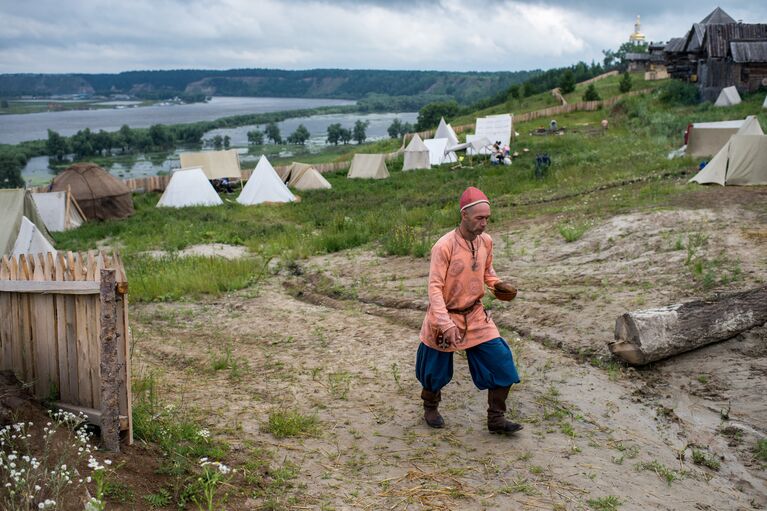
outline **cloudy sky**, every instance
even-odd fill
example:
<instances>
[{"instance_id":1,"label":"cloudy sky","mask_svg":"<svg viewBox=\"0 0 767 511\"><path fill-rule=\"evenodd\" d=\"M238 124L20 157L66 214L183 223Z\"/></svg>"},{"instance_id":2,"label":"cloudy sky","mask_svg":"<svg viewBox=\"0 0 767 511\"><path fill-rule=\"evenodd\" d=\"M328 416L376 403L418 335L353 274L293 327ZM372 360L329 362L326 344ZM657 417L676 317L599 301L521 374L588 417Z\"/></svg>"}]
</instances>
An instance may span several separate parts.
<instances>
[{"instance_id":1,"label":"cloudy sky","mask_svg":"<svg viewBox=\"0 0 767 511\"><path fill-rule=\"evenodd\" d=\"M637 14L642 16L642 30L649 39L659 41L683 35L692 23L705 17L717 4L698 0L592 1L541 0L537 1L487 0L294 0L290 1L262 0L0 0L0 73L39 72L117 72L127 70L195 68L218 69L261 67L289 69L329 68L472 70L486 71L549 68L602 58L601 49L616 48L627 39ZM763 0L726 0L718 4L733 17L748 22L767 22L767 3Z\"/></svg>"}]
</instances>

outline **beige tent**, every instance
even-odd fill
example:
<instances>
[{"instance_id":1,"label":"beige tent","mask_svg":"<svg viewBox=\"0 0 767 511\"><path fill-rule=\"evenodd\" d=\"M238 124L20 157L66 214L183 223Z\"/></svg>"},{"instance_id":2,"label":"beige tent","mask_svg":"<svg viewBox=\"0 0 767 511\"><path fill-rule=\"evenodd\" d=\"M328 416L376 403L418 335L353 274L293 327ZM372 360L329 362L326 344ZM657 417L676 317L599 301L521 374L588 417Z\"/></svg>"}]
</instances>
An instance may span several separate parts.
<instances>
[{"instance_id":1,"label":"beige tent","mask_svg":"<svg viewBox=\"0 0 767 511\"><path fill-rule=\"evenodd\" d=\"M39 212L47 228L51 232L58 232L76 228L83 224L86 218L74 197L69 191L57 191L59 192L36 193L31 193Z\"/></svg>"},{"instance_id":2,"label":"beige tent","mask_svg":"<svg viewBox=\"0 0 767 511\"><path fill-rule=\"evenodd\" d=\"M427 169L431 167L429 153L429 149L424 143L418 134L416 133L404 151L404 161L402 170L405 171L413 169Z\"/></svg>"},{"instance_id":3,"label":"beige tent","mask_svg":"<svg viewBox=\"0 0 767 511\"><path fill-rule=\"evenodd\" d=\"M741 103L741 98L735 86L731 86L722 89L715 103L715 106L720 107L724 107L736 105Z\"/></svg>"},{"instance_id":4,"label":"beige tent","mask_svg":"<svg viewBox=\"0 0 767 511\"><path fill-rule=\"evenodd\" d=\"M702 184L711 183L723 185L767 185L767 135L738 134L732 136L728 142L700 172L689 181Z\"/></svg>"},{"instance_id":5,"label":"beige tent","mask_svg":"<svg viewBox=\"0 0 767 511\"><path fill-rule=\"evenodd\" d=\"M695 123L691 126L685 151L686 155L695 157L716 155L733 134L763 134L758 121L755 116L749 116L744 120L735 120L715 122Z\"/></svg>"},{"instance_id":6,"label":"beige tent","mask_svg":"<svg viewBox=\"0 0 767 511\"><path fill-rule=\"evenodd\" d=\"M0 189L0 242L0 255L13 254L47 252L54 252L50 235L29 191L22 189Z\"/></svg>"},{"instance_id":7,"label":"beige tent","mask_svg":"<svg viewBox=\"0 0 767 511\"><path fill-rule=\"evenodd\" d=\"M238 152L234 149L220 151L209 151L189 153L181 153L180 158L181 167L186 168L201 167L209 180L227 178L233 178L240 179L242 178Z\"/></svg>"},{"instance_id":8,"label":"beige tent","mask_svg":"<svg viewBox=\"0 0 767 511\"><path fill-rule=\"evenodd\" d=\"M379 179L384 179L390 176L386 166L384 154L361 154L359 153L354 155L347 177L348 178Z\"/></svg>"},{"instance_id":9,"label":"beige tent","mask_svg":"<svg viewBox=\"0 0 767 511\"><path fill-rule=\"evenodd\" d=\"M287 184L292 187L301 190L330 189L332 188L331 184L313 167L307 164L299 163L294 162L290 167L287 176L288 180Z\"/></svg>"}]
</instances>

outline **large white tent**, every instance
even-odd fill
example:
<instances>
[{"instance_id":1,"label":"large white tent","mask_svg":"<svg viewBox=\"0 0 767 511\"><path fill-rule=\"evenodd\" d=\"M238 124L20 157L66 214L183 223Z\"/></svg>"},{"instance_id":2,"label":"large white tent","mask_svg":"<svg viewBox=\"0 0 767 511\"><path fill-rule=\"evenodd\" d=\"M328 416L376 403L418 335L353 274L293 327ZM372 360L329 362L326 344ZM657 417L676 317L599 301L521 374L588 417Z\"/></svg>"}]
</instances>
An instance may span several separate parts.
<instances>
[{"instance_id":1,"label":"large white tent","mask_svg":"<svg viewBox=\"0 0 767 511\"><path fill-rule=\"evenodd\" d=\"M732 136L728 142L704 168L689 181L702 184L711 183L722 185L767 185L767 136L755 134L738 134Z\"/></svg>"},{"instance_id":2,"label":"large white tent","mask_svg":"<svg viewBox=\"0 0 767 511\"><path fill-rule=\"evenodd\" d=\"M384 154L366 154L358 153L354 155L347 177L348 178L381 179L388 178L390 175L386 166Z\"/></svg>"},{"instance_id":3,"label":"large white tent","mask_svg":"<svg viewBox=\"0 0 767 511\"><path fill-rule=\"evenodd\" d=\"M200 167L176 170L172 175L169 183L159 201L156 207L169 207L178 208L196 206L212 206L224 204L223 202Z\"/></svg>"},{"instance_id":4,"label":"large white tent","mask_svg":"<svg viewBox=\"0 0 767 511\"><path fill-rule=\"evenodd\" d=\"M296 200L296 198L278 175L266 157L262 155L259 160L244 188L237 199L237 202L244 205L253 205L270 202L274 203L283 202L291 202Z\"/></svg>"},{"instance_id":5,"label":"large white tent","mask_svg":"<svg viewBox=\"0 0 767 511\"><path fill-rule=\"evenodd\" d=\"M67 191L58 191L56 192L48 192L32 193L32 197L43 220L48 231L53 232L59 232L79 227L85 222L85 216L71 193Z\"/></svg>"},{"instance_id":6,"label":"large white tent","mask_svg":"<svg viewBox=\"0 0 767 511\"><path fill-rule=\"evenodd\" d=\"M457 158L454 152L447 151L448 143L448 138L436 138L423 140L429 151L430 165L440 165L444 163L452 163L457 161Z\"/></svg>"},{"instance_id":7,"label":"large white tent","mask_svg":"<svg viewBox=\"0 0 767 511\"><path fill-rule=\"evenodd\" d=\"M736 105L741 103L741 98L735 86L731 86L722 89L715 103L715 106L720 107L724 107Z\"/></svg>"},{"instance_id":8,"label":"large white tent","mask_svg":"<svg viewBox=\"0 0 767 511\"><path fill-rule=\"evenodd\" d=\"M502 146L510 144L513 124L511 114L499 114L476 119L475 129L475 133L472 137L472 141L485 137L490 140L491 144L495 142L500 142ZM481 153L488 154L489 150ZM466 141L470 141L468 135Z\"/></svg>"},{"instance_id":9,"label":"large white tent","mask_svg":"<svg viewBox=\"0 0 767 511\"><path fill-rule=\"evenodd\" d=\"M424 143L418 134L416 133L404 151L403 171L414 169L427 169L431 167L430 153L429 149Z\"/></svg>"},{"instance_id":10,"label":"large white tent","mask_svg":"<svg viewBox=\"0 0 767 511\"><path fill-rule=\"evenodd\" d=\"M745 119L741 120L732 120L713 122L694 123L690 126L685 151L686 155L695 157L715 155L727 142L732 135L737 134L763 134L760 126L755 116L749 116Z\"/></svg>"},{"instance_id":11,"label":"large white tent","mask_svg":"<svg viewBox=\"0 0 767 511\"><path fill-rule=\"evenodd\" d=\"M233 149L221 151L208 151L188 153L180 153L180 159L181 167L186 168L201 167L208 180L227 178L231 178L242 179L238 150Z\"/></svg>"}]
</instances>

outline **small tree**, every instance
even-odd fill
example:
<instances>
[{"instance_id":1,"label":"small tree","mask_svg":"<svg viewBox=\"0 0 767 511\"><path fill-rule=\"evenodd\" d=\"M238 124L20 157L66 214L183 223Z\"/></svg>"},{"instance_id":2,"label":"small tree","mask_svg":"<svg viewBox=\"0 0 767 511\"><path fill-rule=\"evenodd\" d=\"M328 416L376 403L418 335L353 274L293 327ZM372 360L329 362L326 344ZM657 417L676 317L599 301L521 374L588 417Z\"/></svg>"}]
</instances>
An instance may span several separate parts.
<instances>
[{"instance_id":1,"label":"small tree","mask_svg":"<svg viewBox=\"0 0 767 511\"><path fill-rule=\"evenodd\" d=\"M597 101L601 99L601 98L595 87L594 83L590 83L582 97L583 101Z\"/></svg>"},{"instance_id":2,"label":"small tree","mask_svg":"<svg viewBox=\"0 0 767 511\"><path fill-rule=\"evenodd\" d=\"M23 168L26 162L24 156L14 152L6 151L0 151L0 188L21 188L25 184L21 174Z\"/></svg>"},{"instance_id":3,"label":"small tree","mask_svg":"<svg viewBox=\"0 0 767 511\"><path fill-rule=\"evenodd\" d=\"M352 139L352 132L350 129L346 128L341 128L339 134L340 141L345 145L349 143Z\"/></svg>"},{"instance_id":4,"label":"small tree","mask_svg":"<svg viewBox=\"0 0 767 511\"><path fill-rule=\"evenodd\" d=\"M263 145L264 141L264 133L259 130L252 130L247 132L247 137L249 144Z\"/></svg>"},{"instance_id":5,"label":"small tree","mask_svg":"<svg viewBox=\"0 0 767 511\"><path fill-rule=\"evenodd\" d=\"M288 138L288 142L294 144L304 145L310 138L310 133L306 127L301 123L292 134Z\"/></svg>"},{"instance_id":6,"label":"small tree","mask_svg":"<svg viewBox=\"0 0 767 511\"><path fill-rule=\"evenodd\" d=\"M62 161L64 157L69 151L69 145L66 138L63 137L55 131L48 129L48 137L46 145L46 151L48 155L54 158L58 161Z\"/></svg>"},{"instance_id":7,"label":"small tree","mask_svg":"<svg viewBox=\"0 0 767 511\"><path fill-rule=\"evenodd\" d=\"M224 140L222 136L220 135L215 135L212 141L214 148L217 150L221 149L223 145Z\"/></svg>"},{"instance_id":8,"label":"small tree","mask_svg":"<svg viewBox=\"0 0 767 511\"><path fill-rule=\"evenodd\" d=\"M397 118L395 118L387 129L388 135L389 133L390 138L395 139L399 138L402 131L402 125L401 121Z\"/></svg>"},{"instance_id":9,"label":"small tree","mask_svg":"<svg viewBox=\"0 0 767 511\"><path fill-rule=\"evenodd\" d=\"M279 128L275 122L271 122L266 125L265 130L265 134L268 140L272 141L275 144L282 144L282 139Z\"/></svg>"},{"instance_id":10,"label":"small tree","mask_svg":"<svg viewBox=\"0 0 767 511\"><path fill-rule=\"evenodd\" d=\"M419 132L436 127L439 123L442 117L449 119L457 114L459 110L458 104L453 100L448 102L439 102L427 104L419 110L418 118L416 128Z\"/></svg>"},{"instance_id":11,"label":"small tree","mask_svg":"<svg viewBox=\"0 0 767 511\"><path fill-rule=\"evenodd\" d=\"M118 132L118 136L117 140L116 140L124 152L132 148L134 144L135 138L134 134L130 127L126 124L121 126Z\"/></svg>"},{"instance_id":12,"label":"small tree","mask_svg":"<svg viewBox=\"0 0 767 511\"><path fill-rule=\"evenodd\" d=\"M632 79L628 71L623 73L623 74L621 79L619 83L619 91L622 93L626 93L630 91L632 87Z\"/></svg>"},{"instance_id":13,"label":"small tree","mask_svg":"<svg viewBox=\"0 0 767 511\"><path fill-rule=\"evenodd\" d=\"M223 145L225 149L229 149L231 144L231 139L229 135L225 135L223 139Z\"/></svg>"},{"instance_id":14,"label":"small tree","mask_svg":"<svg viewBox=\"0 0 767 511\"><path fill-rule=\"evenodd\" d=\"M369 121L365 121L357 120L353 128L352 138L359 144L363 143L367 139L366 133L366 129L369 125Z\"/></svg>"},{"instance_id":15,"label":"small tree","mask_svg":"<svg viewBox=\"0 0 767 511\"><path fill-rule=\"evenodd\" d=\"M327 132L327 136L326 141L331 144L336 145L341 141L341 133L343 129L340 123L333 123L328 126L326 130Z\"/></svg>"},{"instance_id":16,"label":"small tree","mask_svg":"<svg viewBox=\"0 0 767 511\"><path fill-rule=\"evenodd\" d=\"M562 94L567 94L573 92L575 89L576 84L575 77L571 69L568 69L563 72L559 82L559 87Z\"/></svg>"}]
</instances>

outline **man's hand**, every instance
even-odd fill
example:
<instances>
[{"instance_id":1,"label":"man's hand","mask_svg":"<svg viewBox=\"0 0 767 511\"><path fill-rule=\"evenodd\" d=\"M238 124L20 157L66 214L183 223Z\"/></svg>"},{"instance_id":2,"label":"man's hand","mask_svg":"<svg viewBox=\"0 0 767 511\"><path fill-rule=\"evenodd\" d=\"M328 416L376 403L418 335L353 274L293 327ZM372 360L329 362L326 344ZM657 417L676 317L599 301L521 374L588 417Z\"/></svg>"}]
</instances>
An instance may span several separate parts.
<instances>
[{"instance_id":1,"label":"man's hand","mask_svg":"<svg viewBox=\"0 0 767 511\"><path fill-rule=\"evenodd\" d=\"M460 335L459 329L456 327L452 327L446 331L443 335L444 335L445 341L449 343L449 346L454 346L456 347L463 342L463 340Z\"/></svg>"}]
</instances>

